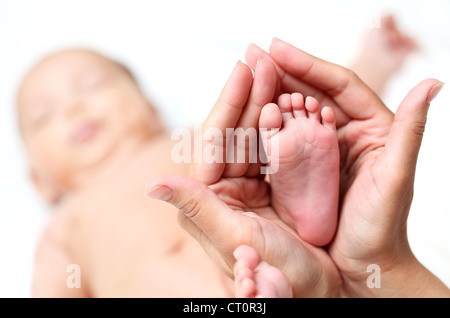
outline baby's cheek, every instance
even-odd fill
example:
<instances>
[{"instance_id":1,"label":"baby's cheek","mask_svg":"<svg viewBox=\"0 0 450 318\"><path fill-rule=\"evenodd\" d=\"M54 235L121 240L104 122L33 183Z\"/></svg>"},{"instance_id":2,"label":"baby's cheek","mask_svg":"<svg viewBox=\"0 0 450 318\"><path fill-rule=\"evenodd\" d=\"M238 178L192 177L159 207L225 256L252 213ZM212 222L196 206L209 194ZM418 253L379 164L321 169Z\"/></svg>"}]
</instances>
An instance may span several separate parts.
<instances>
[{"instance_id":1,"label":"baby's cheek","mask_svg":"<svg viewBox=\"0 0 450 318\"><path fill-rule=\"evenodd\" d=\"M141 101L137 99L133 96L119 96L116 100L116 108L114 114L116 120L120 121L121 125L125 128L131 128L125 126L133 126L138 125L144 119L144 115L141 110Z\"/></svg>"},{"instance_id":2,"label":"baby's cheek","mask_svg":"<svg viewBox=\"0 0 450 318\"><path fill-rule=\"evenodd\" d=\"M31 158L34 164L41 170L45 173L50 175L57 174L60 169L61 163L64 162L64 156L65 150L57 144L48 140L44 141L41 139L36 139L36 143L30 149L31 154Z\"/></svg>"},{"instance_id":3,"label":"baby's cheek","mask_svg":"<svg viewBox=\"0 0 450 318\"><path fill-rule=\"evenodd\" d=\"M62 133L58 131L56 124L51 124L36 131L32 133L28 139L28 145L32 154L37 159L44 157L50 157L53 150L58 148L58 144L57 139L58 139L57 135Z\"/></svg>"},{"instance_id":4,"label":"baby's cheek","mask_svg":"<svg viewBox=\"0 0 450 318\"><path fill-rule=\"evenodd\" d=\"M126 103L126 97L121 94L116 93L108 91L101 94L99 94L90 100L90 109L93 116L99 119L104 119L112 117L118 117L126 115L126 108L124 104Z\"/></svg>"},{"instance_id":5,"label":"baby's cheek","mask_svg":"<svg viewBox=\"0 0 450 318\"><path fill-rule=\"evenodd\" d=\"M93 104L91 108L96 112L93 116L103 122L104 126L115 136L127 134L133 131L142 129L142 125L141 122L145 122L145 115L143 112L142 108L143 101L141 96L137 93L133 87L122 83L122 87L117 85L104 90L96 95L96 97L91 100Z\"/></svg>"}]
</instances>

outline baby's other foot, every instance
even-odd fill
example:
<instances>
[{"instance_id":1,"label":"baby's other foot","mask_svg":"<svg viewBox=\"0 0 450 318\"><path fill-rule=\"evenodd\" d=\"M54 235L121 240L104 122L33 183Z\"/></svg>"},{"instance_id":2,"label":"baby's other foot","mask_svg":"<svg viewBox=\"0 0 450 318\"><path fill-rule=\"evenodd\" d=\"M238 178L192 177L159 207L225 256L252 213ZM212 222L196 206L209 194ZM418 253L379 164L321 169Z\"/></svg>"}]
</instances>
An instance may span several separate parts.
<instances>
[{"instance_id":1,"label":"baby's other foot","mask_svg":"<svg viewBox=\"0 0 450 318\"><path fill-rule=\"evenodd\" d=\"M298 93L281 95L278 100L278 105L271 103L264 106L261 112L259 126L268 130L261 129L261 137L266 140L265 147L266 153L271 165L276 164L278 168L276 172L270 175L272 205L283 220L294 227L302 239L315 246L323 246L329 243L335 234L337 220L339 185L339 151L336 130L336 118L333 109L329 107L321 108L319 102L310 96L304 100L302 95Z\"/></svg>"},{"instance_id":2,"label":"baby's other foot","mask_svg":"<svg viewBox=\"0 0 450 318\"><path fill-rule=\"evenodd\" d=\"M379 95L383 93L384 87L393 74L399 70L410 55L418 49L417 42L410 36L399 29L394 15L386 15L381 18L380 23L380 27L371 29L366 35L356 59L351 68L358 75Z\"/></svg>"},{"instance_id":3,"label":"baby's other foot","mask_svg":"<svg viewBox=\"0 0 450 318\"><path fill-rule=\"evenodd\" d=\"M293 296L292 289L286 276L278 269L261 260L261 258L257 251L251 247L242 245L237 248L234 252L236 260L234 267L235 297L240 298L292 298Z\"/></svg>"}]
</instances>

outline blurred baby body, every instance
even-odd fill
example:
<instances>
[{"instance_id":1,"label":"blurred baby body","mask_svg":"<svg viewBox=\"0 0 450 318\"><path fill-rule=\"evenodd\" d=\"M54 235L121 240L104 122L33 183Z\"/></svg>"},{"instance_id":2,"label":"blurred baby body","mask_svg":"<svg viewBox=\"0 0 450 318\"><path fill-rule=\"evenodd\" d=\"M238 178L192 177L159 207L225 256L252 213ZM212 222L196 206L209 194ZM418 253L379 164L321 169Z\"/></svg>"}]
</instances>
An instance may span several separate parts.
<instances>
[{"instance_id":1,"label":"blurred baby body","mask_svg":"<svg viewBox=\"0 0 450 318\"><path fill-rule=\"evenodd\" d=\"M33 287L33 296L96 296L196 297L200 296L217 297L229 295L228 281L194 240L179 227L176 218L177 212L172 206L144 198L145 184L152 178L162 174L187 174L187 165L176 164L170 159L173 143L165 132L154 109L144 96L131 73L122 65L97 53L84 50L71 50L55 54L44 59L26 76L20 88L18 99L18 113L20 128L29 157L31 178L39 193L55 210L37 250ZM81 283L74 288L67 283L73 263L79 270Z\"/></svg>"}]
</instances>

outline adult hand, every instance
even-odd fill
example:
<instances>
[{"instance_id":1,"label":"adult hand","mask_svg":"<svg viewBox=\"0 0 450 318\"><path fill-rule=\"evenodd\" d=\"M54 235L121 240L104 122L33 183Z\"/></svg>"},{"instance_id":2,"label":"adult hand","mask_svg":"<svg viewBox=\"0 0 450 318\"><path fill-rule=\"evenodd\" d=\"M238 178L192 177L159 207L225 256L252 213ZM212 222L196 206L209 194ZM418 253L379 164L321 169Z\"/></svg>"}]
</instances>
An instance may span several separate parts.
<instances>
[{"instance_id":1,"label":"adult hand","mask_svg":"<svg viewBox=\"0 0 450 318\"><path fill-rule=\"evenodd\" d=\"M409 92L398 108L394 116L377 96L352 71L316 58L276 38L270 46L270 55L254 45L250 46L246 54L247 63L253 67L257 58L263 57L274 62L281 81L280 90L287 93L299 92L306 96L312 96L319 100L322 106L332 106L336 112L339 144L341 153L340 218L336 235L328 250L342 276L343 284L340 294L348 296L380 295L386 297L391 296L448 295L448 288L428 271L416 260L409 247L406 230L406 223L413 195L413 187L416 163L423 135L430 101L438 94L443 85L435 79L428 79L420 83ZM370 264L380 265L383 284L382 289L368 289L366 282L368 276L367 269ZM406 277L416 277L420 273L420 282L408 280L414 285L408 285Z\"/></svg>"},{"instance_id":2,"label":"adult hand","mask_svg":"<svg viewBox=\"0 0 450 318\"><path fill-rule=\"evenodd\" d=\"M148 186L147 194L151 197L167 201L180 209L179 220L182 227L198 240L205 250L228 275L232 276L235 260L232 252L240 245L249 245L255 248L265 261L283 271L292 284L294 295L298 297L330 296L337 291L341 281L338 271L324 249L314 247L303 242L293 230L281 221L270 205L269 186L259 175L257 164L216 162L208 163L204 162L192 165L191 173L196 179L179 176L164 176L153 180ZM273 99L277 83L276 71L272 63L264 59L259 62L253 80L250 68L239 62L226 85L218 101L203 125L204 130L211 127L221 131L224 138L226 137L226 128L256 128L261 108ZM225 154L228 146L224 139L203 140L203 146L214 145L217 151Z\"/></svg>"}]
</instances>

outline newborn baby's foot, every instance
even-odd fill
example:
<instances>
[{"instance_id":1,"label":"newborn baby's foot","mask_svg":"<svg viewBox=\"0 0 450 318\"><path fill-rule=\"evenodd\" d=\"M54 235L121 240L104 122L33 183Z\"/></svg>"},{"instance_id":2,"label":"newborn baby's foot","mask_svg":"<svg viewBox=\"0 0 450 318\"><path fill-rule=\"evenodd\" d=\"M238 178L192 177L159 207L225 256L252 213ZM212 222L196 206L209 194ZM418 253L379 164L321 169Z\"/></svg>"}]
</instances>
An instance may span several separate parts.
<instances>
[{"instance_id":1,"label":"newborn baby's foot","mask_svg":"<svg viewBox=\"0 0 450 318\"><path fill-rule=\"evenodd\" d=\"M321 111L320 103L315 99L308 96L304 102L303 96L298 93L281 95L278 100L278 105L271 103L264 106L259 119L259 127L268 129L265 133L263 128L261 135L267 142L265 149L271 164L277 164L279 170L270 176L270 180L272 192L272 205L279 214L281 218L296 229L302 239L315 246L323 246L329 243L334 236L337 222L339 179L339 152L336 129L336 118L333 109L325 106ZM278 144L278 153L272 150Z\"/></svg>"},{"instance_id":2,"label":"newborn baby's foot","mask_svg":"<svg viewBox=\"0 0 450 318\"><path fill-rule=\"evenodd\" d=\"M256 297L261 298L293 298L292 289L286 276L278 269L261 260L260 255L251 246L240 246L235 250L234 255L237 261L234 266L235 294L236 298L252 298Z\"/></svg>"}]
</instances>

